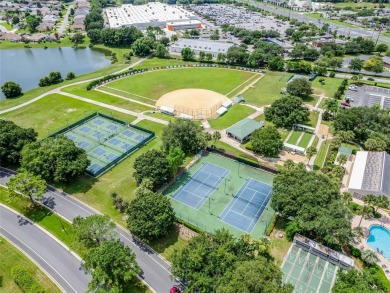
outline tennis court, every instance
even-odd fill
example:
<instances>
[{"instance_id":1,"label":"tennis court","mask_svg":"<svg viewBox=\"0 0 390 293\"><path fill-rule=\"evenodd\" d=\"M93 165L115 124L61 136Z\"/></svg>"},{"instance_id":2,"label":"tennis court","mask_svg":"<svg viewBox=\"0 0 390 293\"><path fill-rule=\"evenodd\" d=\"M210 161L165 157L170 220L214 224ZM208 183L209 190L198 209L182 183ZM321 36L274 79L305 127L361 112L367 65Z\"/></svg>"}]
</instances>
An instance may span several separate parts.
<instances>
[{"instance_id":1,"label":"tennis court","mask_svg":"<svg viewBox=\"0 0 390 293\"><path fill-rule=\"evenodd\" d=\"M214 153L206 153L194 164L171 186L164 192L170 199L176 215L181 220L210 233L223 228L229 230L233 235L238 236L249 233L255 238L261 237L265 232L275 213L269 205L272 192L272 182L275 175Z\"/></svg>"},{"instance_id":2,"label":"tennis court","mask_svg":"<svg viewBox=\"0 0 390 293\"><path fill-rule=\"evenodd\" d=\"M291 283L295 288L294 292L299 293L326 293L330 292L336 279L339 267L327 261L320 257L302 249L295 244L293 244L290 249L288 254L282 266L283 280L286 283Z\"/></svg>"},{"instance_id":3,"label":"tennis court","mask_svg":"<svg viewBox=\"0 0 390 293\"><path fill-rule=\"evenodd\" d=\"M252 178L248 178L235 197L230 203L221 216L220 219L225 222L245 232L250 233L262 213L268 204L272 193L272 186L256 180Z\"/></svg>"},{"instance_id":4,"label":"tennis court","mask_svg":"<svg viewBox=\"0 0 390 293\"><path fill-rule=\"evenodd\" d=\"M105 115L95 113L70 126L60 131L52 136L63 135L72 140L79 147L86 151L91 163L87 170L92 175L96 177L100 175L111 167L116 163L144 144L154 136L153 132L138 127Z\"/></svg>"},{"instance_id":5,"label":"tennis court","mask_svg":"<svg viewBox=\"0 0 390 293\"><path fill-rule=\"evenodd\" d=\"M228 170L209 163L206 163L191 177L189 179L173 196L174 199L190 206L196 209L199 209L216 188L217 188L230 171Z\"/></svg>"}]
</instances>

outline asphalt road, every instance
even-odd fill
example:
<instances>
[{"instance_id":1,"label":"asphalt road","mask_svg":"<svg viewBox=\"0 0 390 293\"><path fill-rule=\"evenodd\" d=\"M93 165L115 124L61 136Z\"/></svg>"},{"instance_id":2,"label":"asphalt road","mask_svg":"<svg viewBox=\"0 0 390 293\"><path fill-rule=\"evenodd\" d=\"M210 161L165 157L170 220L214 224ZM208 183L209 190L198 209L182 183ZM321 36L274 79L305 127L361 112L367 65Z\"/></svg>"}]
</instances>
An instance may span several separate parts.
<instances>
[{"instance_id":1,"label":"asphalt road","mask_svg":"<svg viewBox=\"0 0 390 293\"><path fill-rule=\"evenodd\" d=\"M154 251L149 247L141 242L134 240L132 235L119 226L118 231L120 235L120 240L130 247L136 255L138 264L142 270L140 277L154 290L159 293L168 293L172 286L179 284L173 280L170 271L170 265L164 260ZM86 217L98 213L97 211L65 193L61 193L54 189L49 187L48 191L42 196L42 203L66 219L72 221L74 217L79 216ZM0 185L6 185L12 175L11 171L5 169L0 167Z\"/></svg>"},{"instance_id":2,"label":"asphalt road","mask_svg":"<svg viewBox=\"0 0 390 293\"><path fill-rule=\"evenodd\" d=\"M259 2L255 2L251 0L248 1L244 0L237 0L240 2L247 3L253 6L278 15L287 16L296 20L307 23L311 21L314 24L318 27L322 27L324 23L328 23L334 30L336 29L339 35L344 35L354 37L362 36L363 37L371 37L375 42L378 37L379 31L370 31L357 28L351 28L329 22L323 19L319 20L318 19L306 16L302 13L297 12L285 8L279 7L272 5ZM390 45L390 38L382 36L379 36L379 41Z\"/></svg>"},{"instance_id":3,"label":"asphalt road","mask_svg":"<svg viewBox=\"0 0 390 293\"><path fill-rule=\"evenodd\" d=\"M0 205L0 234L4 235L9 241L22 250L37 263L59 284L63 291L68 293L75 292L86 292L91 276L84 273L81 266L81 261L71 253L67 249L27 219Z\"/></svg>"}]
</instances>

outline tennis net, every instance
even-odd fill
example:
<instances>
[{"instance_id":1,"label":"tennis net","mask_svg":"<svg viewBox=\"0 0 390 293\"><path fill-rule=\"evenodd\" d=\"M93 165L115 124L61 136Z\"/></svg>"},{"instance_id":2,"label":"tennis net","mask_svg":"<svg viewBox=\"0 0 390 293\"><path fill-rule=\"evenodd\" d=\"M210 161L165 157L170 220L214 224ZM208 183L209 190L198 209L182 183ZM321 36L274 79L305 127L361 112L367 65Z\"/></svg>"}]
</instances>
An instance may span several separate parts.
<instances>
[{"instance_id":1,"label":"tennis net","mask_svg":"<svg viewBox=\"0 0 390 293\"><path fill-rule=\"evenodd\" d=\"M201 180L194 178L196 177L189 176L189 180L192 180L207 186L212 188L215 189L218 187L213 185L212 185L205 182L206 181L201 181Z\"/></svg>"}]
</instances>

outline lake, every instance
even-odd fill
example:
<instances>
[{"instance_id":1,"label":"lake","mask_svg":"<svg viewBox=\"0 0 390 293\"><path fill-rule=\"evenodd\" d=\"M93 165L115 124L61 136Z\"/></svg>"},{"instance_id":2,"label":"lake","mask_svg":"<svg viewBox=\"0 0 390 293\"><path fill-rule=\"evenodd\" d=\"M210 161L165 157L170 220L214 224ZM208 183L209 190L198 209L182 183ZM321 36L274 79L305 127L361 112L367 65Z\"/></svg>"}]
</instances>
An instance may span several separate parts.
<instances>
[{"instance_id":1,"label":"lake","mask_svg":"<svg viewBox=\"0 0 390 293\"><path fill-rule=\"evenodd\" d=\"M12 49L0 50L0 87L7 81L13 81L19 84L22 88L23 92L36 88L40 79L53 71L57 71L61 72L63 79L71 71L78 75L95 71L111 64L111 62L103 53L89 48L81 49L76 49L69 47L63 48L50 48ZM0 89L0 100L5 98Z\"/></svg>"}]
</instances>

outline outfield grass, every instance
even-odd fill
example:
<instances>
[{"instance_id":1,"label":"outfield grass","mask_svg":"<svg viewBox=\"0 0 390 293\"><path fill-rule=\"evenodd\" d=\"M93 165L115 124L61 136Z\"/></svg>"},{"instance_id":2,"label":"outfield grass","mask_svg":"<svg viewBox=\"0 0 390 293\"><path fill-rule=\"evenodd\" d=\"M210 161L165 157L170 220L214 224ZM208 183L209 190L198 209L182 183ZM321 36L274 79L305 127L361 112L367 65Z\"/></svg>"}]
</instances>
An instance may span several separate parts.
<instances>
[{"instance_id":1,"label":"outfield grass","mask_svg":"<svg viewBox=\"0 0 390 293\"><path fill-rule=\"evenodd\" d=\"M324 161L326 157L328 147L331 142L331 138L327 140L323 141L319 149L315 159L313 168L314 170L318 170L321 169L324 163Z\"/></svg>"},{"instance_id":2,"label":"outfield grass","mask_svg":"<svg viewBox=\"0 0 390 293\"><path fill-rule=\"evenodd\" d=\"M246 102L259 107L272 104L279 96L280 98L280 93L283 87L285 87L288 79L291 74L288 74L280 72L275 72L269 71L266 75L262 77L259 81L244 93L243 92L243 96Z\"/></svg>"},{"instance_id":3,"label":"outfield grass","mask_svg":"<svg viewBox=\"0 0 390 293\"><path fill-rule=\"evenodd\" d=\"M287 143L295 145L297 144L298 140L302 133L303 132L299 131L294 130L287 142Z\"/></svg>"},{"instance_id":4,"label":"outfield grass","mask_svg":"<svg viewBox=\"0 0 390 293\"><path fill-rule=\"evenodd\" d=\"M61 291L55 284L43 271L18 249L9 242L4 238L0 236L0 270L1 274L0 291L3 292L22 293L22 290L18 286L13 280L11 276L11 269L15 266L22 266L26 270L45 288L46 292L51 293L60 293Z\"/></svg>"},{"instance_id":5,"label":"outfield grass","mask_svg":"<svg viewBox=\"0 0 390 293\"><path fill-rule=\"evenodd\" d=\"M309 146L308 145L312 137L312 134L306 133L304 133L304 134L300 140L298 144L298 146L305 148Z\"/></svg>"},{"instance_id":6,"label":"outfield grass","mask_svg":"<svg viewBox=\"0 0 390 293\"><path fill-rule=\"evenodd\" d=\"M220 130L225 129L231 126L241 120L256 112L254 109L244 105L236 104L229 108L228 110L225 114L215 119L209 120L210 125L213 129Z\"/></svg>"},{"instance_id":7,"label":"outfield grass","mask_svg":"<svg viewBox=\"0 0 390 293\"><path fill-rule=\"evenodd\" d=\"M319 77L317 77L312 83L314 94L323 95L327 97L332 98L337 91L343 80L342 78L337 78L321 77L321 78L325 79L325 83L323 86L319 81Z\"/></svg>"},{"instance_id":8,"label":"outfield grass","mask_svg":"<svg viewBox=\"0 0 390 293\"><path fill-rule=\"evenodd\" d=\"M58 94L51 94L31 104L11 112L1 115L0 117L8 119L23 127L33 127L38 133L38 137L42 138L63 128L68 125L73 123L90 114L97 111L107 115L112 115L117 118L127 122L135 121L136 117L91 104Z\"/></svg>"},{"instance_id":9,"label":"outfield grass","mask_svg":"<svg viewBox=\"0 0 390 293\"><path fill-rule=\"evenodd\" d=\"M181 68L177 69L171 69L148 72L131 76L106 84L106 86L154 100L158 99L164 94L175 90L187 88L199 88L211 90L225 95L254 75L254 73L244 71L219 68ZM145 102L144 98L141 102Z\"/></svg>"}]
</instances>

